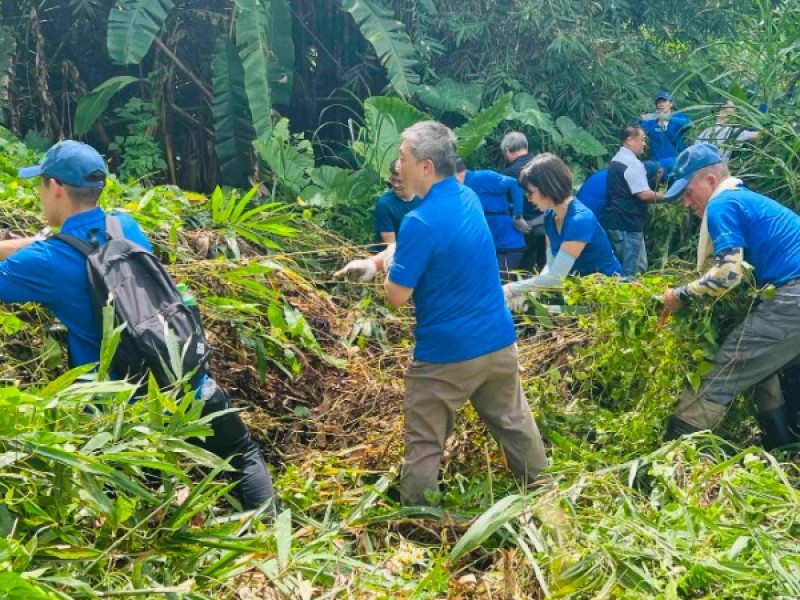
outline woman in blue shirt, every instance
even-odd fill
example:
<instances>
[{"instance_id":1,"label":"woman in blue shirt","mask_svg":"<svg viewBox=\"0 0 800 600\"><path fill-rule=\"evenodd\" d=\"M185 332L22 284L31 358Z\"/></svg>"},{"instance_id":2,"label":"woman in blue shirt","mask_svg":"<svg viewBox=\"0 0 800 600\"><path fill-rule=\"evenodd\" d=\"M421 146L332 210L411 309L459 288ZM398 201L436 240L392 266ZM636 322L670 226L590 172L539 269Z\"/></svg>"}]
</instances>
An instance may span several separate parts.
<instances>
[{"instance_id":1,"label":"woman in blue shirt","mask_svg":"<svg viewBox=\"0 0 800 600\"><path fill-rule=\"evenodd\" d=\"M514 310L520 309L524 304L529 291L560 288L565 277L571 274L586 275L597 273L609 276L623 275L623 270L614 253L606 233L591 210L572 195L572 175L567 165L555 154L545 153L537 156L520 173L520 184L526 192L529 201L544 212L544 223L547 246L547 264L540 274L531 278L506 284L504 288L507 304Z\"/></svg>"}]
</instances>

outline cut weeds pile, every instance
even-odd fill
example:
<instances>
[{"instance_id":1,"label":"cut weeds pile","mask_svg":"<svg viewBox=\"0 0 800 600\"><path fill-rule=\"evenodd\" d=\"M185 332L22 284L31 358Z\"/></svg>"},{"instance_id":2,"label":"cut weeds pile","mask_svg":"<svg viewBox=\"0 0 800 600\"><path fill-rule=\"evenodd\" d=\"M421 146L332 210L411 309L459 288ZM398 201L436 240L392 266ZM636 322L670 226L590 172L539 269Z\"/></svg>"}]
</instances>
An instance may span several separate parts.
<instances>
[{"instance_id":1,"label":"cut weeds pile","mask_svg":"<svg viewBox=\"0 0 800 600\"><path fill-rule=\"evenodd\" d=\"M230 390L271 459L283 510L274 525L229 515L225 482L213 479L219 462L186 444L185 438L206 432L189 395L165 396L154 390L142 402L127 403L132 387L121 381L74 385L75 371L59 378L66 366L49 315L39 309L3 307L0 317L4 387L0 388L0 495L0 589L11 598L90 598L138 596L153 598L542 598L755 598L800 596L798 472L785 456L749 447L758 434L746 402L737 403L721 431L730 444L708 434L662 446L661 428L683 385L697 381L721 333L753 300L744 288L713 308L680 315L659 329L657 296L677 272L647 278L635 285L590 278L570 283L562 296L544 298L518 322L523 379L530 404L550 448L552 465L540 485L521 491L507 475L498 451L469 407L464 410L448 448L440 508L399 507L389 490L402 450L402 370L411 358L413 318L409 308L393 314L382 305L380 287L331 281L329 273L361 250L349 247L285 205L259 205L256 197L216 194L208 200L171 188L143 189L112 182L105 195L106 206L129 210L146 229L178 280L186 281L198 297L215 352L213 372ZM34 232L40 225L34 189L13 179L16 167L34 159L23 145L0 135L0 221L16 233Z\"/></svg>"}]
</instances>

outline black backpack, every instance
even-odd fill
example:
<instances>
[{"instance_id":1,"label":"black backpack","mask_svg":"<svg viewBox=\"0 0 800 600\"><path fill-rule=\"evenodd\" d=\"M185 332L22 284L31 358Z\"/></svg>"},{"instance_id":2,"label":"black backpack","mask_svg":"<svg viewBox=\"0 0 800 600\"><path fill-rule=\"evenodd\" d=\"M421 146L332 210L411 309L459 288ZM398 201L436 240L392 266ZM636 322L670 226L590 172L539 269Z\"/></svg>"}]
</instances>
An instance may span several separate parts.
<instances>
[{"instance_id":1,"label":"black backpack","mask_svg":"<svg viewBox=\"0 0 800 600\"><path fill-rule=\"evenodd\" d=\"M161 387L165 388L175 383L177 375L192 374L189 381L194 388L206 372L210 351L198 315L184 305L181 295L172 279L155 256L140 245L125 239L119 219L109 214L106 218L107 243L101 245L67 234L56 234L51 236L69 245L87 258L87 271L92 295L95 318L102 332L102 309L110 303L114 309L114 326L126 324L111 364L112 370L117 377L127 377L145 385L149 370ZM182 361L180 374L172 373L169 346L174 347L177 341Z\"/></svg>"}]
</instances>

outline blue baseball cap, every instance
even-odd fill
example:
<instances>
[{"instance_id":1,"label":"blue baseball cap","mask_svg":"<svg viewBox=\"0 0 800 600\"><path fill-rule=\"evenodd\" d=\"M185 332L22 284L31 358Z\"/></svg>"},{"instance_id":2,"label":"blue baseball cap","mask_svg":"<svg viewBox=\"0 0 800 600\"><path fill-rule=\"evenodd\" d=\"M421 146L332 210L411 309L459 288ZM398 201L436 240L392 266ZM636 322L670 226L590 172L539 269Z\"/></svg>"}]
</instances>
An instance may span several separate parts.
<instances>
[{"instance_id":1,"label":"blue baseball cap","mask_svg":"<svg viewBox=\"0 0 800 600\"><path fill-rule=\"evenodd\" d=\"M655 102L658 102L660 100L665 100L672 101L672 94L667 91L662 90L657 94L655 98Z\"/></svg>"},{"instance_id":2,"label":"blue baseball cap","mask_svg":"<svg viewBox=\"0 0 800 600\"><path fill-rule=\"evenodd\" d=\"M708 143L697 143L685 149L676 159L672 172L672 177L674 181L665 194L665 198L670 199L681 195L695 173L700 169L723 162L716 146Z\"/></svg>"},{"instance_id":3,"label":"blue baseball cap","mask_svg":"<svg viewBox=\"0 0 800 600\"><path fill-rule=\"evenodd\" d=\"M107 174L105 162L101 156L92 146L73 140L67 140L58 143L48 150L40 164L19 169L18 174L19 178L33 178L43 174L63 184L78 188L104 188Z\"/></svg>"}]
</instances>

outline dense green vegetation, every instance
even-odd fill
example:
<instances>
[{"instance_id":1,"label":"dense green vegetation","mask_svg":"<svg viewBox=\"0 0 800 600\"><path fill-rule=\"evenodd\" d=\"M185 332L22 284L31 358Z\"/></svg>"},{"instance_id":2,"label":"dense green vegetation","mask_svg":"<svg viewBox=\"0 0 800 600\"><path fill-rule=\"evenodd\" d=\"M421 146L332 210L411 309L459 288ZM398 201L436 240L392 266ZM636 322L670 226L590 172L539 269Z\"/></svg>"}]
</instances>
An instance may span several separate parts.
<instances>
[{"instance_id":1,"label":"dense green vegetation","mask_svg":"<svg viewBox=\"0 0 800 600\"><path fill-rule=\"evenodd\" d=\"M505 472L500 454L471 409L465 409L448 448L440 508L399 507L389 490L402 452L402 373L413 343L411 309L389 312L378 287L335 282L328 275L371 240L372 205L388 173L403 128L424 117L438 118L455 127L461 154L474 166L500 166L497 141L508 128L525 130L535 150L552 150L568 159L579 180L610 157L616 128L649 107L656 88L671 87L700 129L711 123L720 98L736 98L741 124L763 131L759 141L734 153L733 168L751 185L798 209L798 82L800 11L794 2L766 0L680 0L671 4L601 0L420 1L394 0L4 0L0 9L0 158L0 230L4 237L34 232L42 227L35 187L15 175L59 136L80 136L108 152L114 172L101 204L132 213L178 280L188 282L199 301L215 352L212 369L233 396L270 461L283 509L275 524L239 511L223 476L226 466L186 441L208 430L188 396L157 392L132 405L130 384L105 380L76 385L81 370L68 371L53 317L33 305L0 309L0 495L0 598L476 598L764 598L800 596L798 472L795 455L758 449L759 431L747 400L739 399L716 434L661 445L663 425L684 385L696 385L724 332L753 305L758 291L746 285L711 306L692 308L660 327L658 295L694 262L694 224L679 205L655 207L647 234L654 271L635 286L592 278L570 282L562 295L545 297L518 321L524 385L553 462L540 486L519 490ZM109 331L104 356L115 346Z\"/></svg>"}]
</instances>

